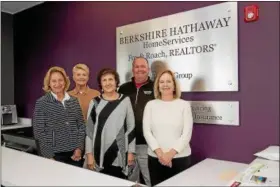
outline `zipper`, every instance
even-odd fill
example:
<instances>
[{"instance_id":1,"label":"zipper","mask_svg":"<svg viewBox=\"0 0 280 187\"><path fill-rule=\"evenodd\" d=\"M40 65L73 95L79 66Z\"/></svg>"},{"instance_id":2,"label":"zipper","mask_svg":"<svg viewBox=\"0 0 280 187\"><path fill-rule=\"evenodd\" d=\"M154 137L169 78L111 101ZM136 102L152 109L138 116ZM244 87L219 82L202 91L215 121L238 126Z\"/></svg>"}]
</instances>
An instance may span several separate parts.
<instances>
[{"instance_id":1,"label":"zipper","mask_svg":"<svg viewBox=\"0 0 280 187\"><path fill-rule=\"evenodd\" d=\"M143 84L141 87L137 88L136 98L135 99L135 103L134 103L136 107L138 100L138 95L140 88L147 84L150 82L146 82L148 83Z\"/></svg>"},{"instance_id":2,"label":"zipper","mask_svg":"<svg viewBox=\"0 0 280 187\"><path fill-rule=\"evenodd\" d=\"M53 130L52 135L52 142L54 148L55 146L55 132Z\"/></svg>"},{"instance_id":3,"label":"zipper","mask_svg":"<svg viewBox=\"0 0 280 187\"><path fill-rule=\"evenodd\" d=\"M139 89L141 88L137 88L137 92L135 101L135 105L137 105L138 97Z\"/></svg>"}]
</instances>

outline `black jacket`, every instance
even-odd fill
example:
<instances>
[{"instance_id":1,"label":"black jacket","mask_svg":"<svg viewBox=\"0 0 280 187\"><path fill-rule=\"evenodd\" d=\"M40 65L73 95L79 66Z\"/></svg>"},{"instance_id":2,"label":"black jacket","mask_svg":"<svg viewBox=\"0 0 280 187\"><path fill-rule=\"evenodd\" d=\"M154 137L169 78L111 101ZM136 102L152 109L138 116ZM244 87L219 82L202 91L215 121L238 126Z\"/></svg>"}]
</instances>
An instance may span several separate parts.
<instances>
[{"instance_id":1,"label":"black jacket","mask_svg":"<svg viewBox=\"0 0 280 187\"><path fill-rule=\"evenodd\" d=\"M123 94L129 96L132 104L135 117L136 140L136 144L147 144L143 134L143 115L145 107L148 101L153 100L154 98L154 93L153 88L154 84L149 78L146 84L142 85L139 89L137 89L134 82L134 78L132 78L132 81L125 83L121 85L118 91L118 92Z\"/></svg>"},{"instance_id":2,"label":"black jacket","mask_svg":"<svg viewBox=\"0 0 280 187\"><path fill-rule=\"evenodd\" d=\"M38 144L40 154L44 157L53 158L55 153L72 151L77 148L84 149L86 131L81 108L77 99L70 96L70 99L65 101L65 108L62 103L57 101L51 93L47 93L37 100L36 103L32 121L33 125L34 138Z\"/></svg>"}]
</instances>

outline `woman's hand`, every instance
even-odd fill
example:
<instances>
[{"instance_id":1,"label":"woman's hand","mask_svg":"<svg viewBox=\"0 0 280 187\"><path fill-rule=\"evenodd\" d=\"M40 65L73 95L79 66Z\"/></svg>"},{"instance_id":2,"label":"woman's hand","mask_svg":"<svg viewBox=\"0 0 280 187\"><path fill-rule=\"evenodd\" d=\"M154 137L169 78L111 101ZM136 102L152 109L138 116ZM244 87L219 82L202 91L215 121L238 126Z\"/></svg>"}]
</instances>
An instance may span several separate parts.
<instances>
[{"instance_id":1,"label":"woman's hand","mask_svg":"<svg viewBox=\"0 0 280 187\"><path fill-rule=\"evenodd\" d=\"M160 149L162 148L159 148L155 150L155 152L158 158L160 159L162 157L163 153L164 152Z\"/></svg>"},{"instance_id":2,"label":"woman's hand","mask_svg":"<svg viewBox=\"0 0 280 187\"><path fill-rule=\"evenodd\" d=\"M166 166L172 167L172 160L177 153L174 149L172 149L168 152L164 153L162 157L164 158L162 158L163 162L167 165Z\"/></svg>"},{"instance_id":3,"label":"woman's hand","mask_svg":"<svg viewBox=\"0 0 280 187\"><path fill-rule=\"evenodd\" d=\"M134 154L132 153L128 153L128 165L130 166L134 164Z\"/></svg>"},{"instance_id":4,"label":"woman's hand","mask_svg":"<svg viewBox=\"0 0 280 187\"><path fill-rule=\"evenodd\" d=\"M172 148L169 152L163 153L163 151L159 148L155 150L155 152L158 158L160 163L165 166L172 167L172 161L173 157L178 153L173 149Z\"/></svg>"},{"instance_id":5,"label":"woman's hand","mask_svg":"<svg viewBox=\"0 0 280 187\"><path fill-rule=\"evenodd\" d=\"M80 161L81 159L81 153L82 153L80 149L79 148L75 149L75 150L71 158L72 160L76 161Z\"/></svg>"},{"instance_id":6,"label":"woman's hand","mask_svg":"<svg viewBox=\"0 0 280 187\"><path fill-rule=\"evenodd\" d=\"M162 157L160 161L161 164L165 166L172 167L172 157L169 157L171 156L167 153L164 153L162 156Z\"/></svg>"},{"instance_id":7,"label":"woman's hand","mask_svg":"<svg viewBox=\"0 0 280 187\"><path fill-rule=\"evenodd\" d=\"M168 165L168 164L163 158L164 153L163 152L160 148L159 148L155 150L155 152L158 158L159 162L163 165Z\"/></svg>"},{"instance_id":8,"label":"woman's hand","mask_svg":"<svg viewBox=\"0 0 280 187\"><path fill-rule=\"evenodd\" d=\"M94 170L95 168L95 160L92 153L89 153L85 156L87 156L87 168L91 170Z\"/></svg>"}]
</instances>

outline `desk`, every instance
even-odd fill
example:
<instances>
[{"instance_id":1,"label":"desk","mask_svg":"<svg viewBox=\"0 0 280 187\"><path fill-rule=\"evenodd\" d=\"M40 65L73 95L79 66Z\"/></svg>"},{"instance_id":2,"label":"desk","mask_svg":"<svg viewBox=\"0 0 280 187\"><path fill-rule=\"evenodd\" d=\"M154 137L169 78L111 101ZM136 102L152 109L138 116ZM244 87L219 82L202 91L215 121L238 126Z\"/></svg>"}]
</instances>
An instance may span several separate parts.
<instances>
[{"instance_id":1,"label":"desk","mask_svg":"<svg viewBox=\"0 0 280 187\"><path fill-rule=\"evenodd\" d=\"M32 125L32 122L30 118L18 118L18 122L17 124L9 125L1 125L1 131L16 129L24 128L29 127L33 126Z\"/></svg>"},{"instance_id":2,"label":"desk","mask_svg":"<svg viewBox=\"0 0 280 187\"><path fill-rule=\"evenodd\" d=\"M32 124L32 120L29 118L18 118L18 122L17 124L9 125L3 125L1 126L1 130L3 141L2 143L7 147L12 147L19 150L36 150L36 146L35 141L33 137Z\"/></svg>"},{"instance_id":3,"label":"desk","mask_svg":"<svg viewBox=\"0 0 280 187\"><path fill-rule=\"evenodd\" d=\"M208 158L204 160L195 165L188 169L157 185L158 186L224 186L228 184L230 180L231 180L241 171L245 169L248 165L248 164L219 160Z\"/></svg>"},{"instance_id":4,"label":"desk","mask_svg":"<svg viewBox=\"0 0 280 187\"><path fill-rule=\"evenodd\" d=\"M13 185L14 186L131 186L135 184L135 183L106 175L95 172L85 169L62 163L48 159L4 147L1 148L2 156L2 185L7 186Z\"/></svg>"},{"instance_id":5,"label":"desk","mask_svg":"<svg viewBox=\"0 0 280 187\"><path fill-rule=\"evenodd\" d=\"M33 125L29 124L17 123L18 124L10 125L2 125L1 127L1 131L10 130L14 129L18 129L23 128L30 127Z\"/></svg>"},{"instance_id":6,"label":"desk","mask_svg":"<svg viewBox=\"0 0 280 187\"><path fill-rule=\"evenodd\" d=\"M261 186L261 184L257 185L259 184L252 183L250 184L247 182L246 181L242 182L241 181L241 177L245 174L247 169L257 163L260 163L266 165L258 171L254 173L254 175L259 176L267 177L269 179L265 182L267 183L266 186L279 186L279 161L275 161L259 158L257 158L253 161L241 172L232 180L228 183L228 186L232 186L230 185L234 183L234 181L241 182L241 186ZM272 181L274 182L271 182Z\"/></svg>"}]
</instances>

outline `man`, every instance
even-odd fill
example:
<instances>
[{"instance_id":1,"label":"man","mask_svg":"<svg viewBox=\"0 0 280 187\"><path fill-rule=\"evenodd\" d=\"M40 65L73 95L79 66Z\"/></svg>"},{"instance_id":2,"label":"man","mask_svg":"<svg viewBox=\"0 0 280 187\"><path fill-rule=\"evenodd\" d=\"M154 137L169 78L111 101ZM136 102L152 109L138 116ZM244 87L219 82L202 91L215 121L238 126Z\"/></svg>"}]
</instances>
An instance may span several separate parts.
<instances>
[{"instance_id":1,"label":"man","mask_svg":"<svg viewBox=\"0 0 280 187\"><path fill-rule=\"evenodd\" d=\"M140 177L140 170L147 186L151 186L148 165L147 143L143 135L143 127L142 122L144 109L147 102L154 99L153 84L148 75L150 70L149 65L147 59L140 57L136 57L133 62L132 69L133 77L131 81L121 85L118 91L124 94L129 96L133 107L135 117L136 151L136 158L135 156L136 165L132 174L129 178L129 180L134 181L139 181Z\"/></svg>"},{"instance_id":2,"label":"man","mask_svg":"<svg viewBox=\"0 0 280 187\"><path fill-rule=\"evenodd\" d=\"M90 101L97 96L101 95L100 94L100 92L96 90L89 88L89 86L87 85L89 78L89 69L87 65L83 64L78 64L73 67L73 79L76 85L74 89L70 91L69 90L69 95L78 98L83 114L83 117L86 122L87 120L87 114Z\"/></svg>"}]
</instances>

